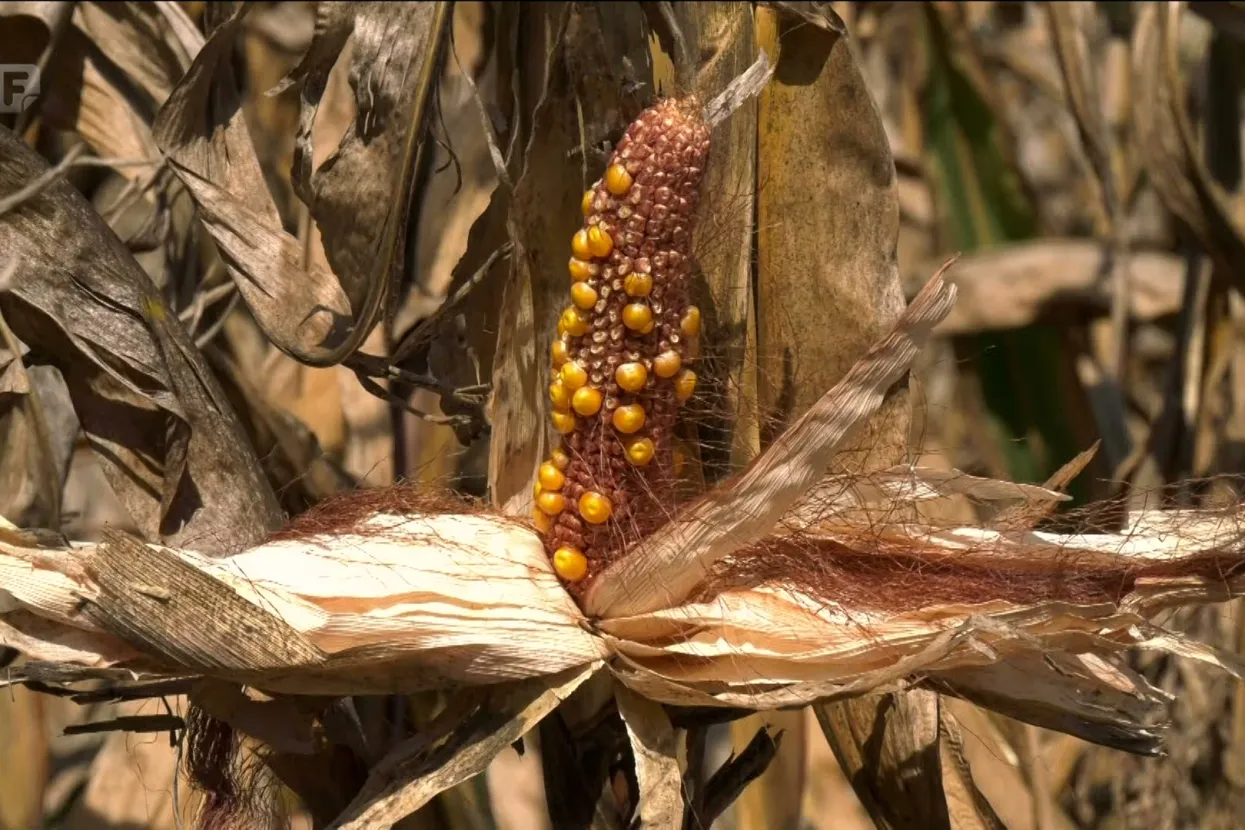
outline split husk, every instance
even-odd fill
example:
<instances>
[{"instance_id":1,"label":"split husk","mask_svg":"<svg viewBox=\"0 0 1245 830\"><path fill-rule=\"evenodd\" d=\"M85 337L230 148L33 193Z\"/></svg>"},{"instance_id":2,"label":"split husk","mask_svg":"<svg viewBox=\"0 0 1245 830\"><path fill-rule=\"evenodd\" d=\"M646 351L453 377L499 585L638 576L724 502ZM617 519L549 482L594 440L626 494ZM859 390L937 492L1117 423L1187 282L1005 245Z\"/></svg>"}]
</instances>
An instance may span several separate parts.
<instances>
[{"instance_id":1,"label":"split husk","mask_svg":"<svg viewBox=\"0 0 1245 830\"><path fill-rule=\"evenodd\" d=\"M744 517L734 533L687 534L680 543L641 547L601 577L598 589L620 603L596 615L579 609L554 576L538 535L512 519L396 491L329 502L263 545L221 559L115 534L96 545L50 548L9 525L0 536L3 640L31 657L8 681L64 685L101 677L118 687L163 678L214 678L276 692L323 695L369 694L491 685L574 673L602 661L624 685L648 699L676 705L775 709L926 683L939 686L1037 723L1061 717L1088 739L1152 751L1158 746L1135 701L1159 699L1142 679L1116 660L1129 649L1152 649L1203 660L1240 675L1239 662L1148 623L1159 610L1227 599L1239 594L1243 509L1142 512L1117 533L1054 533L1021 526L949 527L913 522L886 527L887 546L927 563L983 564L1020 573L1071 561L1137 575L1114 602L995 598L893 611L832 601L787 579L723 591L702 602L688 599L713 561L741 550L749 539L828 538L858 549L879 537L868 513L955 495L1040 506L1062 498L1054 491L903 466L873 480L820 479L824 456L884 402L886 393L954 302L954 287L936 274L888 335L742 476L675 519L671 536L708 510ZM1069 696L1057 678L1074 671L1082 694ZM1017 682L1018 675L1051 674L1053 682ZM909 576L920 594L921 570ZM664 580L666 592L647 590Z\"/></svg>"}]
</instances>

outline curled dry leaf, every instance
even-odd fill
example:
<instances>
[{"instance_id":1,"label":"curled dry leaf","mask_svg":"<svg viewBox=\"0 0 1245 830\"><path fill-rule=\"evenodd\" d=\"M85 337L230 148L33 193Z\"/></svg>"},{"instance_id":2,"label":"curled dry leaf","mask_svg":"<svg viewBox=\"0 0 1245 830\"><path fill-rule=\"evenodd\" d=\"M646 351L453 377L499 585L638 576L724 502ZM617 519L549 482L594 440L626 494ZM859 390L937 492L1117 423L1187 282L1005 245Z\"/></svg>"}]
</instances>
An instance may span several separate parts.
<instances>
[{"instance_id":1,"label":"curled dry leaf","mask_svg":"<svg viewBox=\"0 0 1245 830\"><path fill-rule=\"evenodd\" d=\"M19 339L51 363L63 377L78 418L115 493L145 537L192 545L208 555L235 551L254 544L282 519L271 491L221 390L180 324L128 251L71 185L60 179L0 218L0 246L17 264L16 276L0 295L0 312ZM10 132L0 128L0 192L13 193L43 173L47 164Z\"/></svg>"},{"instance_id":2,"label":"curled dry leaf","mask_svg":"<svg viewBox=\"0 0 1245 830\"><path fill-rule=\"evenodd\" d=\"M294 185L322 232L327 259L334 272L303 264L303 244L283 229L273 198L268 190L243 115L238 84L228 60L250 6L245 3L216 28L159 113L152 131L174 170L190 190L244 300L276 347L305 363L320 366L340 362L361 344L378 322L403 266L407 205L426 124L424 116L446 19L447 4L333 3L321 7L315 38L292 78L303 85L303 105L294 170ZM348 37L354 36L351 79L356 98L357 113L336 151L317 170L312 167L312 128L329 73Z\"/></svg>"}]
</instances>

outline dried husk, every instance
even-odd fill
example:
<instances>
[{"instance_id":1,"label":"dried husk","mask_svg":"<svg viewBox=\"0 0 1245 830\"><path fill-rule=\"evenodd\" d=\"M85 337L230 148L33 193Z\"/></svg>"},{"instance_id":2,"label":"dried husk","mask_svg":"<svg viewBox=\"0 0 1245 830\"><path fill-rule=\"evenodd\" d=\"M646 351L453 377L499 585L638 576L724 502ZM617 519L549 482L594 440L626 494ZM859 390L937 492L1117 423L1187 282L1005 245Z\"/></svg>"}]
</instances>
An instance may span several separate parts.
<instances>
[{"instance_id":1,"label":"dried husk","mask_svg":"<svg viewBox=\"0 0 1245 830\"><path fill-rule=\"evenodd\" d=\"M1214 663L1239 676L1240 663L1154 626L1147 620L1165 608L1220 601L1243 592L1243 579L1230 567L1240 547L1245 509L1152 511L1132 515L1120 532L1063 534L1018 528L948 527L911 522L879 527L861 522L896 500L960 496L1041 506L1060 497L1052 491L909 467L890 470L875 485L844 488L810 517L801 532L846 541L879 538L927 559L981 560L1020 571L1046 568L1069 557L1125 571L1163 562L1162 575L1141 576L1119 602L1009 601L983 596L979 602L887 612L840 603L781 582L723 591L708 601L658 598L622 612L590 616L579 609L554 576L538 534L512 519L483 512L432 510L395 515L384 510L306 535L290 534L221 560L113 534L100 544L49 549L10 525L0 528L0 638L32 659L11 677L69 684L123 666L126 677L209 676L277 692L338 695L475 687L573 672L603 660L625 685L649 700L679 705L731 706L765 710L928 683L1034 721L1058 712L1067 730L1112 745L1151 746L1137 701L1158 702L1160 696L1111 660L1129 648L1155 649ZM831 390L793 430L818 422L826 430L792 448L779 440L752 469L814 461L884 400L879 391L867 405L858 380L872 377L883 391L950 304L937 313L918 306L852 372L855 405L835 405L844 390ZM674 573L666 557L638 551L628 558L638 572ZM751 525L759 538L793 531L768 514ZM1198 577L1209 555L1229 561L1221 578ZM715 497L719 510L751 496L728 485ZM1081 695L1070 695L1064 677L1076 674ZM927 296L942 297L946 286L936 276ZM880 360L889 371L869 371Z\"/></svg>"}]
</instances>

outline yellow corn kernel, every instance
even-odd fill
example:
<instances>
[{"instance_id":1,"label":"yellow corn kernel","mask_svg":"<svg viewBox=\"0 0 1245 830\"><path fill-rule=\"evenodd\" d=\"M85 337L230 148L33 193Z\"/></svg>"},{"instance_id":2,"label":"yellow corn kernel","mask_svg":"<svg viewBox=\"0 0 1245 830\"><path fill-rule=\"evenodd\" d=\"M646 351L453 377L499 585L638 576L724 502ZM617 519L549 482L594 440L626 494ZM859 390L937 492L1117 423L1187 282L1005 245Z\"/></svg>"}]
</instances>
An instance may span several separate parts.
<instances>
[{"instance_id":1,"label":"yellow corn kernel","mask_svg":"<svg viewBox=\"0 0 1245 830\"><path fill-rule=\"evenodd\" d=\"M681 357L676 351L670 350L658 355L653 361L653 370L656 375L661 378L670 378L676 375L681 368L682 364Z\"/></svg>"},{"instance_id":2,"label":"yellow corn kernel","mask_svg":"<svg viewBox=\"0 0 1245 830\"><path fill-rule=\"evenodd\" d=\"M655 321L650 319L649 321L640 331L641 334L645 335L649 334L653 332L655 328Z\"/></svg>"},{"instance_id":3,"label":"yellow corn kernel","mask_svg":"<svg viewBox=\"0 0 1245 830\"><path fill-rule=\"evenodd\" d=\"M643 303L631 303L624 307L622 314L622 319L625 325L630 329L640 331L653 322L653 316L651 308L647 305Z\"/></svg>"},{"instance_id":4,"label":"yellow corn kernel","mask_svg":"<svg viewBox=\"0 0 1245 830\"><path fill-rule=\"evenodd\" d=\"M594 192L592 189L587 189L583 195L581 202L581 212L586 216L592 212L592 207Z\"/></svg>"},{"instance_id":5,"label":"yellow corn kernel","mask_svg":"<svg viewBox=\"0 0 1245 830\"><path fill-rule=\"evenodd\" d=\"M587 246L593 256L601 258L607 257L612 251L614 246L614 242L610 235L602 226L597 224L588 229L587 234Z\"/></svg>"},{"instance_id":6,"label":"yellow corn kernel","mask_svg":"<svg viewBox=\"0 0 1245 830\"><path fill-rule=\"evenodd\" d=\"M644 426L646 415L642 406L638 404L631 404L618 407L613 413L612 420L614 426L620 433L631 434L636 432Z\"/></svg>"},{"instance_id":7,"label":"yellow corn kernel","mask_svg":"<svg viewBox=\"0 0 1245 830\"><path fill-rule=\"evenodd\" d=\"M633 182L631 174L620 164L615 164L608 168L605 175L605 180L606 186L610 193L616 196L624 195L630 188Z\"/></svg>"},{"instance_id":8,"label":"yellow corn kernel","mask_svg":"<svg viewBox=\"0 0 1245 830\"><path fill-rule=\"evenodd\" d=\"M593 255L591 247L589 245L589 235L586 229L581 229L573 236L571 245L574 256L579 259L584 260L591 259Z\"/></svg>"},{"instance_id":9,"label":"yellow corn kernel","mask_svg":"<svg viewBox=\"0 0 1245 830\"><path fill-rule=\"evenodd\" d=\"M648 438L636 438L626 445L626 455L631 464L638 466L644 466L650 463L655 454L655 446L652 440Z\"/></svg>"},{"instance_id":10,"label":"yellow corn kernel","mask_svg":"<svg viewBox=\"0 0 1245 830\"><path fill-rule=\"evenodd\" d=\"M570 409L572 397L572 393L561 380L555 380L550 384L549 391L549 396L551 404L556 412L566 412Z\"/></svg>"},{"instance_id":11,"label":"yellow corn kernel","mask_svg":"<svg viewBox=\"0 0 1245 830\"><path fill-rule=\"evenodd\" d=\"M591 524L601 524L608 520L612 512L612 506L610 500L605 496L597 492L587 491L580 498L578 504L580 516L587 522Z\"/></svg>"},{"instance_id":12,"label":"yellow corn kernel","mask_svg":"<svg viewBox=\"0 0 1245 830\"><path fill-rule=\"evenodd\" d=\"M548 461L541 464L538 473L538 480L544 490L553 491L560 491L565 483L565 475L552 461Z\"/></svg>"},{"instance_id":13,"label":"yellow corn kernel","mask_svg":"<svg viewBox=\"0 0 1245 830\"><path fill-rule=\"evenodd\" d=\"M551 462L559 471L565 471L569 465L570 460L566 453L560 449L555 449L551 454Z\"/></svg>"},{"instance_id":14,"label":"yellow corn kernel","mask_svg":"<svg viewBox=\"0 0 1245 830\"><path fill-rule=\"evenodd\" d=\"M647 370L643 364L638 362L630 362L619 365L615 373L615 380L622 389L628 392L637 392L643 388L647 380Z\"/></svg>"},{"instance_id":15,"label":"yellow corn kernel","mask_svg":"<svg viewBox=\"0 0 1245 830\"><path fill-rule=\"evenodd\" d=\"M560 368L569 358L569 350L566 343L559 339L553 342L551 346L551 357L553 365L555 369Z\"/></svg>"},{"instance_id":16,"label":"yellow corn kernel","mask_svg":"<svg viewBox=\"0 0 1245 830\"><path fill-rule=\"evenodd\" d=\"M540 494L536 500L537 507L542 511L551 516L555 516L562 512L565 508L565 498L561 493L545 491Z\"/></svg>"},{"instance_id":17,"label":"yellow corn kernel","mask_svg":"<svg viewBox=\"0 0 1245 830\"><path fill-rule=\"evenodd\" d=\"M596 275L599 271L598 267L591 263L575 257L570 257L568 264L568 269L572 280L576 282L585 281Z\"/></svg>"},{"instance_id":18,"label":"yellow corn kernel","mask_svg":"<svg viewBox=\"0 0 1245 830\"><path fill-rule=\"evenodd\" d=\"M596 304L598 297L597 291L586 282L575 282L571 288L571 296L573 303L581 309L589 310Z\"/></svg>"},{"instance_id":19,"label":"yellow corn kernel","mask_svg":"<svg viewBox=\"0 0 1245 830\"><path fill-rule=\"evenodd\" d=\"M650 274L642 273L633 271L624 277L623 287L625 292L632 297L647 297L653 288L653 280Z\"/></svg>"},{"instance_id":20,"label":"yellow corn kernel","mask_svg":"<svg viewBox=\"0 0 1245 830\"><path fill-rule=\"evenodd\" d=\"M576 336L581 336L587 333L589 326L588 318L581 309L572 306L565 309L559 320L559 334L564 332Z\"/></svg>"},{"instance_id":21,"label":"yellow corn kernel","mask_svg":"<svg viewBox=\"0 0 1245 830\"><path fill-rule=\"evenodd\" d=\"M536 530L542 535L546 535L552 531L553 523L552 518L538 508L534 509L532 518Z\"/></svg>"},{"instance_id":22,"label":"yellow corn kernel","mask_svg":"<svg viewBox=\"0 0 1245 830\"><path fill-rule=\"evenodd\" d=\"M694 393L697 379L696 375L691 369L684 369L679 374L674 381L674 385L677 401L682 403L691 398Z\"/></svg>"},{"instance_id":23,"label":"yellow corn kernel","mask_svg":"<svg viewBox=\"0 0 1245 830\"><path fill-rule=\"evenodd\" d=\"M600 411L603 401L603 396L600 390L589 386L584 386L575 392L572 401L572 407L578 414L586 417L594 415Z\"/></svg>"},{"instance_id":24,"label":"yellow corn kernel","mask_svg":"<svg viewBox=\"0 0 1245 830\"><path fill-rule=\"evenodd\" d=\"M568 412L562 412L556 411L552 413L551 418L556 431L563 435L569 434L575 430L576 425L575 416Z\"/></svg>"},{"instance_id":25,"label":"yellow corn kernel","mask_svg":"<svg viewBox=\"0 0 1245 830\"><path fill-rule=\"evenodd\" d=\"M543 488L538 479L533 486L533 499L538 498L543 491Z\"/></svg>"},{"instance_id":26,"label":"yellow corn kernel","mask_svg":"<svg viewBox=\"0 0 1245 830\"><path fill-rule=\"evenodd\" d=\"M563 365L559 371L559 375L562 385L572 392L582 387L587 383L588 377L586 370L577 362L571 361Z\"/></svg>"},{"instance_id":27,"label":"yellow corn kernel","mask_svg":"<svg viewBox=\"0 0 1245 830\"><path fill-rule=\"evenodd\" d=\"M554 569L558 576L567 581L573 583L581 581L587 574L588 568L588 560L582 552L572 547L561 547L554 553L553 562Z\"/></svg>"},{"instance_id":28,"label":"yellow corn kernel","mask_svg":"<svg viewBox=\"0 0 1245 830\"><path fill-rule=\"evenodd\" d=\"M701 313L697 306L692 305L688 307L680 323L681 330L686 337L691 338L697 337L701 328Z\"/></svg>"}]
</instances>

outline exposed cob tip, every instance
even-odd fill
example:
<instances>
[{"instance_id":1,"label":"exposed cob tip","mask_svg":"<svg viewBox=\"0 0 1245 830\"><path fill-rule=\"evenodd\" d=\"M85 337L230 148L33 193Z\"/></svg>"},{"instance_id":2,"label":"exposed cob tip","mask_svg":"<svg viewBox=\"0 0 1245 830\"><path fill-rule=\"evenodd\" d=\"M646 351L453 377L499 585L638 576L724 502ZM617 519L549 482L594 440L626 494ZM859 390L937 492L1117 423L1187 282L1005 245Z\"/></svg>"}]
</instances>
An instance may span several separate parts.
<instances>
[{"instance_id":1,"label":"exposed cob tip","mask_svg":"<svg viewBox=\"0 0 1245 830\"><path fill-rule=\"evenodd\" d=\"M640 114L619 141L602 176L582 197L583 226L570 238L570 302L559 319L558 334L550 353L554 377L549 390L552 423L564 441L539 471L534 522L546 539L556 572L569 583L580 583L624 549L628 542L652 530L664 520L675 472L670 441L680 405L693 395L696 377L685 365L693 358L702 316L688 301L691 231L710 141L710 130L694 97L663 100Z\"/></svg>"}]
</instances>

